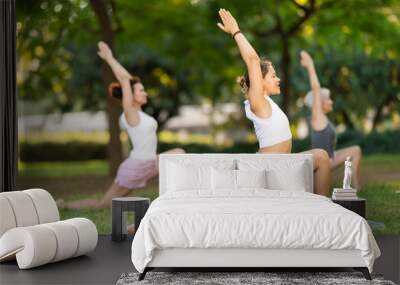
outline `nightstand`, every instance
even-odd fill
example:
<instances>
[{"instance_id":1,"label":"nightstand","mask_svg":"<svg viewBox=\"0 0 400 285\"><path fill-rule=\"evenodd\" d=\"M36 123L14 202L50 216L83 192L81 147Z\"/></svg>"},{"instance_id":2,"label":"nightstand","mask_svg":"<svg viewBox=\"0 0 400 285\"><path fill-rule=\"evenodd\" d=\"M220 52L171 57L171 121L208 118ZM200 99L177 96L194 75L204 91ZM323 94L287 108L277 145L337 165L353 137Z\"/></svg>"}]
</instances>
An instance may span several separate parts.
<instances>
[{"instance_id":1,"label":"nightstand","mask_svg":"<svg viewBox=\"0 0 400 285\"><path fill-rule=\"evenodd\" d=\"M141 197L122 197L118 198L112 198L112 234L111 236L113 241L122 241L126 239L127 235L127 212L132 210L135 214L135 231L138 229L139 225L147 210L150 204L150 199Z\"/></svg>"},{"instance_id":2,"label":"nightstand","mask_svg":"<svg viewBox=\"0 0 400 285\"><path fill-rule=\"evenodd\" d=\"M333 202L340 205L345 208L354 212L358 214L364 218L366 218L366 199L362 198L354 198L356 199L348 200L334 200L332 199Z\"/></svg>"}]
</instances>

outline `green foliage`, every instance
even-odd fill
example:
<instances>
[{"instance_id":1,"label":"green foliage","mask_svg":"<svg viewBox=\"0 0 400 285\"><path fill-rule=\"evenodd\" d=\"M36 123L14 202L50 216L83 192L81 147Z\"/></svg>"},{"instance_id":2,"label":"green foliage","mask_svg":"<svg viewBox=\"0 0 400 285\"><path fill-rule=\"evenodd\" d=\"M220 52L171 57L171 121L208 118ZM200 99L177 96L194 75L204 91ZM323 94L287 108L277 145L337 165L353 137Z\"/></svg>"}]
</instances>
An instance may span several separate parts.
<instances>
[{"instance_id":1,"label":"green foliage","mask_svg":"<svg viewBox=\"0 0 400 285\"><path fill-rule=\"evenodd\" d=\"M105 159L107 156L107 149L105 144L92 143L88 143L75 141L63 143L44 142L31 144L26 142L24 143L20 143L20 160L25 162L42 161L77 161L99 159Z\"/></svg>"},{"instance_id":2,"label":"green foliage","mask_svg":"<svg viewBox=\"0 0 400 285\"><path fill-rule=\"evenodd\" d=\"M302 152L310 149L311 145L311 141L310 137L308 137L304 139L296 139L292 141L292 152L296 153L298 152Z\"/></svg>"},{"instance_id":3,"label":"green foliage","mask_svg":"<svg viewBox=\"0 0 400 285\"><path fill-rule=\"evenodd\" d=\"M400 131L388 131L381 134L374 132L367 135L365 139L361 145L365 154L378 153L400 153L399 143L400 141Z\"/></svg>"},{"instance_id":4,"label":"green foliage","mask_svg":"<svg viewBox=\"0 0 400 285\"><path fill-rule=\"evenodd\" d=\"M362 133L356 130L352 129L351 130L347 130L347 131L337 136L337 148L348 147L346 146L357 145L361 145L363 141L363 137Z\"/></svg>"},{"instance_id":5,"label":"green foliage","mask_svg":"<svg viewBox=\"0 0 400 285\"><path fill-rule=\"evenodd\" d=\"M353 145L359 145L362 149L364 154L368 155L373 154L382 153L380 154L389 153L400 153L399 140L400 142L400 131L387 131L379 133L377 132L372 132L366 135L361 134L359 131L353 130L348 130L338 136L337 148L341 148Z\"/></svg>"},{"instance_id":6,"label":"green foliage","mask_svg":"<svg viewBox=\"0 0 400 285\"><path fill-rule=\"evenodd\" d=\"M148 104L144 107L144 111L155 118L158 121L160 129L169 118L178 114L177 106L180 106L184 102L191 101L192 95L188 83L187 75L175 69L173 63L162 57L158 54L139 44L132 43L127 45L136 52L131 55L123 58L125 67L133 74L141 78L149 96Z\"/></svg>"},{"instance_id":7,"label":"green foliage","mask_svg":"<svg viewBox=\"0 0 400 285\"><path fill-rule=\"evenodd\" d=\"M106 96L101 78L101 62L97 55L97 43L100 38L96 35L97 23L88 1L83 0L67 1L49 1L42 0L37 3L34 10L29 10L30 1L19 1L17 19L19 28L18 33L18 50L20 54L20 77L19 82L20 97L25 100L40 101L45 108L45 112L91 110L104 109ZM118 56L118 47L116 54L132 73L142 78L150 95L150 101L145 110L157 119L161 125L172 115L176 115L177 107L183 102L191 102L187 79L187 73L176 69L173 61L160 56L159 52L133 40L123 45L123 54ZM130 39L138 38L126 32ZM121 15L125 6L121 3ZM136 23L130 23L135 26L139 20L135 19ZM49 22L55 24L48 27ZM129 5L130 1L124 1Z\"/></svg>"},{"instance_id":8,"label":"green foliage","mask_svg":"<svg viewBox=\"0 0 400 285\"><path fill-rule=\"evenodd\" d=\"M77 57L82 59L79 65L83 70L87 65L84 58L89 42L95 43L93 35L90 31L93 27L93 20L90 11L87 7L87 1L80 0L70 1L57 0L53 1L37 1L32 5L32 1L22 0L17 2L17 41L18 63L18 75L17 80L20 98L28 100L41 101L47 112L54 111L71 111L76 103L79 107L79 99L88 90L96 91L93 85L95 81L100 81L98 69L92 69L93 79L86 81L84 85L79 86L79 90L73 90L70 80L75 74L76 69L72 70L73 62ZM80 96L70 96L74 93ZM94 44L92 48L94 54Z\"/></svg>"},{"instance_id":9,"label":"green foliage","mask_svg":"<svg viewBox=\"0 0 400 285\"><path fill-rule=\"evenodd\" d=\"M191 143L187 144L169 143L160 143L159 146L160 153L177 147L182 148L188 153L256 153L258 149L258 144L241 143L237 143L229 147L217 146L203 144Z\"/></svg>"},{"instance_id":10,"label":"green foliage","mask_svg":"<svg viewBox=\"0 0 400 285\"><path fill-rule=\"evenodd\" d=\"M374 131L378 123L388 120L391 121L393 113L400 111L399 97L400 75L400 62L387 57L381 58L373 58L364 54L360 49L354 49L350 54L339 54L330 48L324 48L323 54L325 58L329 58L329 61L317 61L316 64L322 86L331 90L331 98L334 103L334 111L329 115L335 123L343 123L349 128L355 128L364 132L365 118L372 115L373 127ZM306 72L300 66L296 66L293 71L295 75L294 79L297 83L294 88L298 94L304 94L310 90ZM309 112L305 107L297 112L297 118Z\"/></svg>"},{"instance_id":11,"label":"green foliage","mask_svg":"<svg viewBox=\"0 0 400 285\"><path fill-rule=\"evenodd\" d=\"M393 111L399 112L399 53L400 39L399 2L394 0L318 1L268 1L264 0L234 1L197 1L153 0L143 1L115 0L111 21L116 33L115 49L117 57L135 74L141 76L152 97L146 111L155 116L162 123L175 114L181 104L198 103L205 99L214 104L218 102L240 102L242 98L235 79L244 72L244 67L237 48L230 37L222 33L216 26L218 8L223 7L229 8L237 18L243 31L261 55L267 55L274 63L279 74L283 72L282 52L284 44L288 45L290 58L289 84L292 88L289 100L289 114L293 118L298 118L297 100L310 88L304 70L299 68L298 53L300 49L308 49L314 56L322 84L331 89L335 103L334 120L363 131L362 120L370 109L376 112L376 125L388 118ZM100 62L96 54L96 44L99 39L97 21L88 0L37 0L33 6L30 0L17 1L19 71L18 84L20 98L40 101L46 112L105 109L105 91L101 83ZM283 37L280 30L287 31L299 24L297 29ZM304 18L308 8L311 17Z\"/></svg>"}]
</instances>

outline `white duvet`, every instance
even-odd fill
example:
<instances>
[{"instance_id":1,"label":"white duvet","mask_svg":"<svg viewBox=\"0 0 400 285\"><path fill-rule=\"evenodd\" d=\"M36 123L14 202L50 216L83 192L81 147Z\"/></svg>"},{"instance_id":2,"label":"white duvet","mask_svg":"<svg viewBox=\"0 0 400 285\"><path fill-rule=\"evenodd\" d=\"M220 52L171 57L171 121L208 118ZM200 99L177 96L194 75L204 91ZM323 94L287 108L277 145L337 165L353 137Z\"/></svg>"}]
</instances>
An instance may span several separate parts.
<instances>
[{"instance_id":1,"label":"white duvet","mask_svg":"<svg viewBox=\"0 0 400 285\"><path fill-rule=\"evenodd\" d=\"M141 222L133 241L132 248L132 261L136 269L141 273L152 258L155 249L176 248L255 248L326 249L359 249L367 267L371 273L374 260L380 256L380 252L369 226L365 219L319 195L304 192L249 189L226 193L220 193L218 197L204 193L200 195L195 191L176 192L168 193L154 200L145 216Z\"/></svg>"}]
</instances>

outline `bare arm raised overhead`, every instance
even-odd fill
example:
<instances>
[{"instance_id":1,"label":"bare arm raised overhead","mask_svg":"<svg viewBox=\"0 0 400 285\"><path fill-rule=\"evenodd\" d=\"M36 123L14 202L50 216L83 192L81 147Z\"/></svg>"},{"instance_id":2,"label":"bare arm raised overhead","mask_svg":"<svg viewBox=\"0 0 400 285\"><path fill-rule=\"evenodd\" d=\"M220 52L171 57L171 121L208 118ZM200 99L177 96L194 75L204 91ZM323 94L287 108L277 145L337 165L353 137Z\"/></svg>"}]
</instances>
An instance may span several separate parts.
<instances>
[{"instance_id":1,"label":"bare arm raised overhead","mask_svg":"<svg viewBox=\"0 0 400 285\"><path fill-rule=\"evenodd\" d=\"M224 9L220 9L219 13L222 23L218 23L218 27L225 32L232 35L239 49L242 58L246 65L249 76L250 86L247 94L252 112L258 116L264 118L270 117L271 113L271 105L264 99L263 78L260 63L260 59L257 53L248 41L244 35L240 32L239 27L235 19L230 12Z\"/></svg>"},{"instance_id":2,"label":"bare arm raised overhead","mask_svg":"<svg viewBox=\"0 0 400 285\"><path fill-rule=\"evenodd\" d=\"M120 83L125 79L131 79L132 77L126 69L114 58L111 50L105 42L101 41L97 44L99 49L98 54L102 59L108 63L113 72L117 79Z\"/></svg>"},{"instance_id":3,"label":"bare arm raised overhead","mask_svg":"<svg viewBox=\"0 0 400 285\"><path fill-rule=\"evenodd\" d=\"M316 130L322 130L326 125L328 121L326 116L323 111L322 107L321 88L312 58L306 51L302 50L300 53L301 59L301 63L306 69L308 73L312 92L313 92L311 126Z\"/></svg>"},{"instance_id":4,"label":"bare arm raised overhead","mask_svg":"<svg viewBox=\"0 0 400 285\"><path fill-rule=\"evenodd\" d=\"M130 126L136 126L139 122L139 118L138 109L133 103L133 95L132 86L130 81L132 77L126 69L114 58L111 50L107 44L101 41L98 44L99 52L98 50L98 55L109 65L121 86L122 92L122 104L125 116Z\"/></svg>"}]
</instances>

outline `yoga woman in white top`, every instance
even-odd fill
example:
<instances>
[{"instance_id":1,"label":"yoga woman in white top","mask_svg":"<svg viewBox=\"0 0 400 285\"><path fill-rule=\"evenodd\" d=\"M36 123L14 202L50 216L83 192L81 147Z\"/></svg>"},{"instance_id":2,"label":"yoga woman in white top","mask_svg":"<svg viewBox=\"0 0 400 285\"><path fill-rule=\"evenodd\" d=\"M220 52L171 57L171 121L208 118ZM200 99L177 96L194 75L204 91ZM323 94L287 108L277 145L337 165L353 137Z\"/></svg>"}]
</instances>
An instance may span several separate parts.
<instances>
[{"instance_id":1,"label":"yoga woman in white top","mask_svg":"<svg viewBox=\"0 0 400 285\"><path fill-rule=\"evenodd\" d=\"M247 99L245 103L246 116L253 122L256 134L260 146L259 153L290 153L292 146L292 138L287 117L277 105L268 96L280 95L280 80L277 76L271 62L265 60L261 60L251 45L240 31L238 24L230 12L224 9L220 9L219 13L222 23L218 23L218 27L223 31L231 35L236 43L247 68L247 72L241 82L241 85ZM314 193L330 197L330 188L331 178L329 157L325 150L318 149L314 149L304 153L310 153L313 155L314 175Z\"/></svg>"},{"instance_id":2,"label":"yoga woman in white top","mask_svg":"<svg viewBox=\"0 0 400 285\"><path fill-rule=\"evenodd\" d=\"M113 57L111 50L105 42L99 42L98 46L99 50L98 54L111 68L119 83L112 83L109 87L109 95L121 100L123 111L120 118L120 125L122 129L127 131L130 140L132 144L133 148L129 156L119 167L116 178L111 186L100 201L93 199L89 199L71 202L60 205L69 208L93 207L97 208L110 207L112 198L125 196L133 189L141 188L145 186L148 180L158 174L158 157L156 153L157 145L157 121L147 114L142 111L142 106L147 103L147 94L139 78L131 76L123 66ZM167 151L167 153L185 153L182 149L177 148Z\"/></svg>"}]
</instances>

